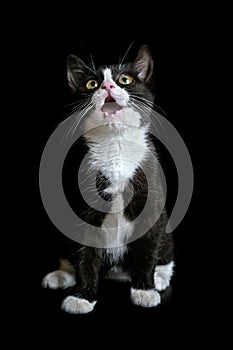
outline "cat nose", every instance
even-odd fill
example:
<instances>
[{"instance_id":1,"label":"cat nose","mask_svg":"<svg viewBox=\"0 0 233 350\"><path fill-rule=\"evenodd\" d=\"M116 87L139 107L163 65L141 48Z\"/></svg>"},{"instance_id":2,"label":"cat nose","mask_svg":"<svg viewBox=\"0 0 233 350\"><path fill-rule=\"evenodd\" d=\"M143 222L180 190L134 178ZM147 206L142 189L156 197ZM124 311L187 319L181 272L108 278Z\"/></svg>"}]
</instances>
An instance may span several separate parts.
<instances>
[{"instance_id":1,"label":"cat nose","mask_svg":"<svg viewBox=\"0 0 233 350\"><path fill-rule=\"evenodd\" d=\"M110 81L106 81L102 83L101 88L104 89L108 90L109 91L113 88L115 87L114 83Z\"/></svg>"}]
</instances>

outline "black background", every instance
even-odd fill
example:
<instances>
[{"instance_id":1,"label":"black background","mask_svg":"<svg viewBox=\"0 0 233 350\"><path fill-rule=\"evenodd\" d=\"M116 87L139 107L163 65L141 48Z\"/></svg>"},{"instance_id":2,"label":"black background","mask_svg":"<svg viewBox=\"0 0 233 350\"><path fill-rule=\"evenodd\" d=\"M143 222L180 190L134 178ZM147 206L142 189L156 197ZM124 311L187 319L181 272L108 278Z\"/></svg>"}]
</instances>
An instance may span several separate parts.
<instances>
[{"instance_id":1,"label":"black background","mask_svg":"<svg viewBox=\"0 0 233 350\"><path fill-rule=\"evenodd\" d=\"M27 190L23 195L26 202L21 219L26 238L23 256L26 257L24 266L29 277L23 277L21 272L16 273L23 291L22 314L27 314L26 326L31 329L37 339L48 344L65 340L68 346L71 341L79 346L84 339L87 346L94 342L97 346L108 342L105 336L110 335L110 342L119 347L127 339L133 345L139 342L156 347L173 343L188 346L198 340L206 332L205 321L209 315L207 308L208 296L208 286L205 278L206 272L200 269L203 267L204 233L201 227L199 210L201 165L200 158L200 141L203 136L199 121L204 119L199 109L203 102L203 67L206 63L203 53L205 41L198 30L197 17L201 23L201 17L182 16L179 12L171 21L166 12L157 13L143 25L139 20L124 13L120 17L131 22L118 27L119 18L109 19L99 18L95 20L87 18L84 24L80 24L80 12L77 16L76 23L73 19L67 22L66 13L61 17L51 14L42 14L38 17L30 19L31 37L24 31L27 37L26 54L23 71L26 97L24 105L29 114L25 119L25 135L20 143L26 157L26 173L24 177ZM179 132L189 151L193 163L195 180L192 202L183 220L174 233L176 266L171 288L163 294L162 304L154 309L143 309L132 305L129 300L129 284L105 282L101 287L99 300L93 312L86 315L69 315L62 312L59 307L63 297L62 291L44 290L41 286L41 281L45 274L52 271L56 265L56 247L61 235L50 221L43 207L40 196L38 178L40 159L45 145L52 132L68 112L67 104L71 101L66 80L65 61L68 54L77 53L84 59L92 53L96 64L118 62L119 54L123 54L134 40L131 55L142 44L149 44L155 61L156 102L166 113L168 119ZM161 161L167 177L172 207L177 187L177 179L173 164L165 150L161 148L163 155ZM88 36L87 29L91 32Z\"/></svg>"}]
</instances>

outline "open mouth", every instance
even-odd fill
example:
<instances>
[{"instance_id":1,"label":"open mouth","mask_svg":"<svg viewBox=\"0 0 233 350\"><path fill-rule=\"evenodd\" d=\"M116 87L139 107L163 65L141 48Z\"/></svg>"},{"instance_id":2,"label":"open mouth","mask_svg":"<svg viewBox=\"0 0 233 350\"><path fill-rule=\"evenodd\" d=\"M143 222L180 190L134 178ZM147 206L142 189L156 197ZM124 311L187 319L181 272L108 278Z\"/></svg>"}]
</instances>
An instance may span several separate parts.
<instances>
[{"instance_id":1,"label":"open mouth","mask_svg":"<svg viewBox=\"0 0 233 350\"><path fill-rule=\"evenodd\" d=\"M108 96L105 100L105 104L106 103L116 102L114 98L112 96Z\"/></svg>"},{"instance_id":2,"label":"open mouth","mask_svg":"<svg viewBox=\"0 0 233 350\"><path fill-rule=\"evenodd\" d=\"M115 100L115 99L110 96L108 96L105 100L105 101L101 109L101 111L107 114L115 114L117 111L122 109L123 107L118 104Z\"/></svg>"}]
</instances>

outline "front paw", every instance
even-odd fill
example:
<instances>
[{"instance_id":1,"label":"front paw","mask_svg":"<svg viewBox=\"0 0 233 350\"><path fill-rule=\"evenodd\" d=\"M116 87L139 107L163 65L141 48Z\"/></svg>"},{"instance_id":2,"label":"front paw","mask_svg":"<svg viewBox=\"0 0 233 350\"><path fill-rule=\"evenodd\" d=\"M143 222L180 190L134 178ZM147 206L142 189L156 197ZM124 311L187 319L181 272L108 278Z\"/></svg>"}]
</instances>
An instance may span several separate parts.
<instances>
[{"instance_id":1,"label":"front paw","mask_svg":"<svg viewBox=\"0 0 233 350\"><path fill-rule=\"evenodd\" d=\"M149 308L152 307L156 307L161 301L160 294L155 290L144 290L131 288L131 301L136 305Z\"/></svg>"},{"instance_id":2,"label":"front paw","mask_svg":"<svg viewBox=\"0 0 233 350\"><path fill-rule=\"evenodd\" d=\"M174 263L172 260L169 264L163 265L158 265L155 270L154 277L154 281L155 289L159 291L163 291L164 290L170 285L170 281L173 274Z\"/></svg>"},{"instance_id":3,"label":"front paw","mask_svg":"<svg viewBox=\"0 0 233 350\"><path fill-rule=\"evenodd\" d=\"M165 274L161 272L155 272L154 277L154 281L155 289L159 291L162 291L166 289L170 284L170 278Z\"/></svg>"},{"instance_id":4,"label":"front paw","mask_svg":"<svg viewBox=\"0 0 233 350\"><path fill-rule=\"evenodd\" d=\"M96 303L96 301L90 302L88 300L80 298L73 296L69 296L65 298L62 303L62 309L66 312L72 314L83 314L91 312L93 310Z\"/></svg>"}]
</instances>

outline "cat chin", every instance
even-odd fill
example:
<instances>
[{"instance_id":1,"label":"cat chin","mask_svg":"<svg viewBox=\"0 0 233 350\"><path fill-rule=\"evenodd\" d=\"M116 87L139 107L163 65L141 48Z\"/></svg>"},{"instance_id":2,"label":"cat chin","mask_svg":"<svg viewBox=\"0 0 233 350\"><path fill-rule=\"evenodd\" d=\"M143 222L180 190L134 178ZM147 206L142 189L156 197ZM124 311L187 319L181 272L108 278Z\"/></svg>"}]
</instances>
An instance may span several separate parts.
<instances>
[{"instance_id":1,"label":"cat chin","mask_svg":"<svg viewBox=\"0 0 233 350\"><path fill-rule=\"evenodd\" d=\"M140 127L141 117L138 112L137 112L130 107L125 107L121 109L112 114L104 114L103 116L105 123L106 121L112 123L114 123L115 122L119 124L124 124L128 127L126 128L135 127Z\"/></svg>"},{"instance_id":2,"label":"cat chin","mask_svg":"<svg viewBox=\"0 0 233 350\"><path fill-rule=\"evenodd\" d=\"M119 122L121 117L122 117L123 113L122 114L122 110L118 110L114 113L103 112L103 115L104 119L107 119L114 122L115 121Z\"/></svg>"},{"instance_id":3,"label":"cat chin","mask_svg":"<svg viewBox=\"0 0 233 350\"><path fill-rule=\"evenodd\" d=\"M141 128L141 117L138 112L129 107L125 107L113 113L103 112L99 109L95 109L93 113L90 114L84 123L84 131L88 139L89 138L94 135L101 137L107 134L105 133L109 131L115 132L113 131L120 131L129 130L137 128ZM95 140L99 142L99 139Z\"/></svg>"}]
</instances>

